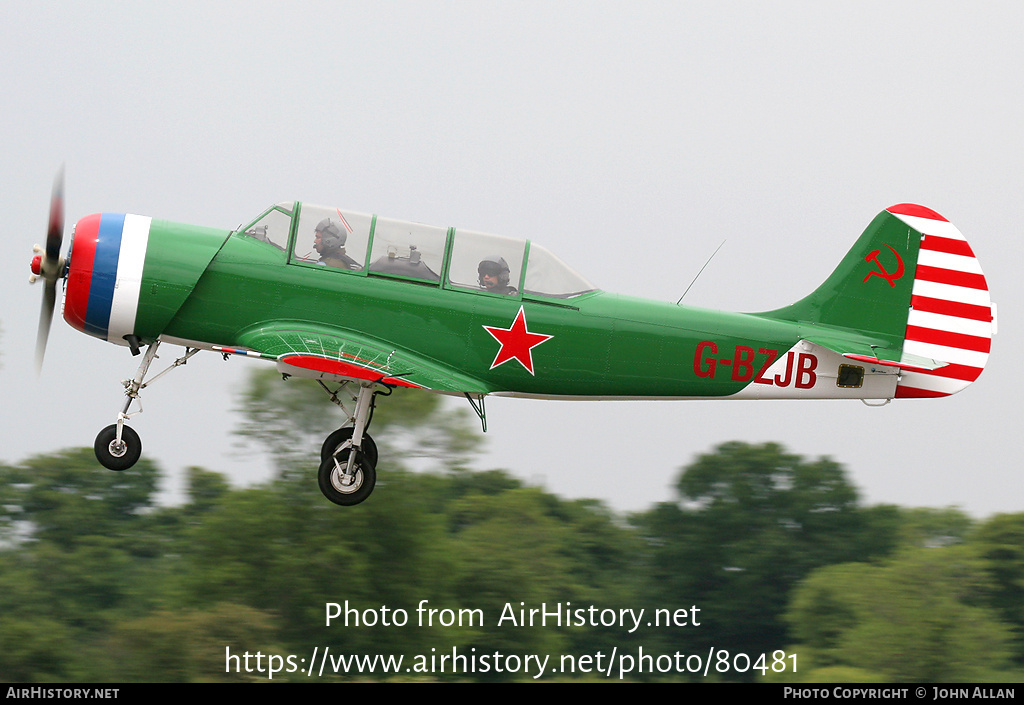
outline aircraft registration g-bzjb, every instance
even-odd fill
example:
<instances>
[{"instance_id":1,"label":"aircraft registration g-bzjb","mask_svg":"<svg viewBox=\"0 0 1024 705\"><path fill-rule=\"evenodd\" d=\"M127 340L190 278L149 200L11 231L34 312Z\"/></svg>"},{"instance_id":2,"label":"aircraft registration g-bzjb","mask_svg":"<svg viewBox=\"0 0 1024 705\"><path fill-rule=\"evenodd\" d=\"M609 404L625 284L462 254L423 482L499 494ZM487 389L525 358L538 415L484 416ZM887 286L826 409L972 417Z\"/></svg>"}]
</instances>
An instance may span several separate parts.
<instances>
[{"instance_id":1,"label":"aircraft registration g-bzjb","mask_svg":"<svg viewBox=\"0 0 1024 705\"><path fill-rule=\"evenodd\" d=\"M902 203L879 213L825 283L804 299L784 308L760 313L720 312L602 292L543 247L530 241L446 227L435 227L293 202L275 204L239 230L227 231L114 213L88 215L76 223L67 259L62 258L63 210L62 176L54 187L46 248L39 248L31 269L46 283L37 347L40 366L56 297L56 280L66 279L63 317L73 328L144 355L133 379L125 382L126 400L114 423L100 431L94 446L98 461L114 471L129 468L141 457L141 439L125 422L142 388L160 344L177 344L186 349L168 371L201 350L271 360L285 376L314 378L343 410L348 420L323 443L318 478L323 495L339 505L354 505L368 497L376 483L377 449L367 430L377 394L399 386L467 397L486 428L486 395L568 399L890 399L946 396L977 380L988 359L996 321L986 281L972 250L955 225L927 207Z\"/></svg>"}]
</instances>

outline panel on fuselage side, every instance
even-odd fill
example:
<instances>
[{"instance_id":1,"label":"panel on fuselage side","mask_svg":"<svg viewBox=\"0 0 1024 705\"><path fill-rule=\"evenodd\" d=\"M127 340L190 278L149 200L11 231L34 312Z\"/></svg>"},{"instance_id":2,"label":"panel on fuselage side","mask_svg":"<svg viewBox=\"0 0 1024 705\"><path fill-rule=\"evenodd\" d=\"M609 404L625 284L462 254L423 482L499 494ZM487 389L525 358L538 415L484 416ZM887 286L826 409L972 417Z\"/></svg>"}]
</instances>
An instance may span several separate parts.
<instances>
[{"instance_id":1,"label":"panel on fuselage side","mask_svg":"<svg viewBox=\"0 0 1024 705\"><path fill-rule=\"evenodd\" d=\"M730 398L743 399L890 399L894 397L899 376L899 369L890 365L856 362L834 351L806 340L801 340L790 349L778 351L773 363L765 369L758 371L754 380ZM860 371L853 376L854 384L840 385L840 371L842 367Z\"/></svg>"},{"instance_id":2,"label":"panel on fuselage side","mask_svg":"<svg viewBox=\"0 0 1024 705\"><path fill-rule=\"evenodd\" d=\"M600 394L636 397L698 398L727 396L742 390L752 379L751 369L766 362L769 355L760 353L763 348L787 349L800 338L793 326L745 314L714 311L610 294L600 294L581 304L581 313L607 331L610 338L608 379ZM714 353L714 364L702 364L701 353Z\"/></svg>"}]
</instances>

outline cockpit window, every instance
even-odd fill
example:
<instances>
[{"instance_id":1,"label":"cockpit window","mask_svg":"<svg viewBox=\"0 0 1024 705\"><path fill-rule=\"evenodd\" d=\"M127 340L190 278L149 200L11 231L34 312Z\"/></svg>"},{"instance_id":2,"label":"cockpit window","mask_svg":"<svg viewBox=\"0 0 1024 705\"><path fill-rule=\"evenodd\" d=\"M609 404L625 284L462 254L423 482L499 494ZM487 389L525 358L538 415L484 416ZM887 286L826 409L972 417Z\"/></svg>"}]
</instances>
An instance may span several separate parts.
<instances>
[{"instance_id":1,"label":"cockpit window","mask_svg":"<svg viewBox=\"0 0 1024 705\"><path fill-rule=\"evenodd\" d=\"M542 246L521 239L401 221L309 204L280 203L268 209L241 233L288 252L289 235L295 234L289 262L309 266L400 279L437 286L443 282L444 287L501 296L570 299L596 290L590 282ZM293 234L292 227L296 209L299 216Z\"/></svg>"},{"instance_id":2,"label":"cockpit window","mask_svg":"<svg viewBox=\"0 0 1024 705\"><path fill-rule=\"evenodd\" d=\"M280 203L270 208L255 221L243 230L244 234L270 244L282 251L286 250L288 239L290 232L293 203Z\"/></svg>"},{"instance_id":3,"label":"cockpit window","mask_svg":"<svg viewBox=\"0 0 1024 705\"><path fill-rule=\"evenodd\" d=\"M596 289L591 283L543 247L531 241L524 287L524 294L528 296L536 295L559 298L572 298Z\"/></svg>"},{"instance_id":4,"label":"cockpit window","mask_svg":"<svg viewBox=\"0 0 1024 705\"><path fill-rule=\"evenodd\" d=\"M460 230L455 230L448 276L448 284L453 287L511 296L518 296L526 245L526 241L499 236Z\"/></svg>"},{"instance_id":5,"label":"cockpit window","mask_svg":"<svg viewBox=\"0 0 1024 705\"><path fill-rule=\"evenodd\" d=\"M340 270L361 271L365 265L373 216L358 213L344 212L339 209L303 204L301 208L292 261L320 265Z\"/></svg>"},{"instance_id":6,"label":"cockpit window","mask_svg":"<svg viewBox=\"0 0 1024 705\"><path fill-rule=\"evenodd\" d=\"M377 218L375 222L369 268L370 273L380 274L429 282L439 282L447 239L447 228L430 226L382 218Z\"/></svg>"}]
</instances>

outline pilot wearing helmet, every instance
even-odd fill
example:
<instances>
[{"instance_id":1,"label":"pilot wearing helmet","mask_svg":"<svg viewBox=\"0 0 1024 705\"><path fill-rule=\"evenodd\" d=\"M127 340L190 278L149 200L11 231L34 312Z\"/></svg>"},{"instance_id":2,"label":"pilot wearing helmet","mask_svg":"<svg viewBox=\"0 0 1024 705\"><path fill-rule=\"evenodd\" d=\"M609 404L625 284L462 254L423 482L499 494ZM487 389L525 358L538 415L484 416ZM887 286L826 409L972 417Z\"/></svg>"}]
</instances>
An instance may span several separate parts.
<instances>
[{"instance_id":1,"label":"pilot wearing helmet","mask_svg":"<svg viewBox=\"0 0 1024 705\"><path fill-rule=\"evenodd\" d=\"M510 275L510 269L504 258L496 256L489 256L481 260L478 266L478 280L482 289L495 293L510 295L515 295L517 290L509 285Z\"/></svg>"},{"instance_id":2,"label":"pilot wearing helmet","mask_svg":"<svg viewBox=\"0 0 1024 705\"><path fill-rule=\"evenodd\" d=\"M314 248L320 255L318 262L327 266L344 269L361 269L360 265L353 259L345 254L345 243L348 236L335 224L328 217L317 223L314 236Z\"/></svg>"}]
</instances>

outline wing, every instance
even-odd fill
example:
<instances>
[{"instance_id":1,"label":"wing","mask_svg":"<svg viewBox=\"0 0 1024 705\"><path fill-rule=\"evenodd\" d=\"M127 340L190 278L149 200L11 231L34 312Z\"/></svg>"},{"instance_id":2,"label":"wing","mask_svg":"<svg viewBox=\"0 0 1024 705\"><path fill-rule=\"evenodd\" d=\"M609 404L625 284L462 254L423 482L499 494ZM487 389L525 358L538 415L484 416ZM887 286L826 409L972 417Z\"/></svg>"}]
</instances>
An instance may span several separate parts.
<instances>
[{"instance_id":1,"label":"wing","mask_svg":"<svg viewBox=\"0 0 1024 705\"><path fill-rule=\"evenodd\" d=\"M356 332L305 322L281 322L261 325L245 332L237 339L241 349L214 346L221 352L246 355L276 360L280 369L299 376L318 378L329 376L365 381L378 381L386 384L425 389L446 393L486 394L493 390L479 380L464 374L447 365Z\"/></svg>"}]
</instances>

